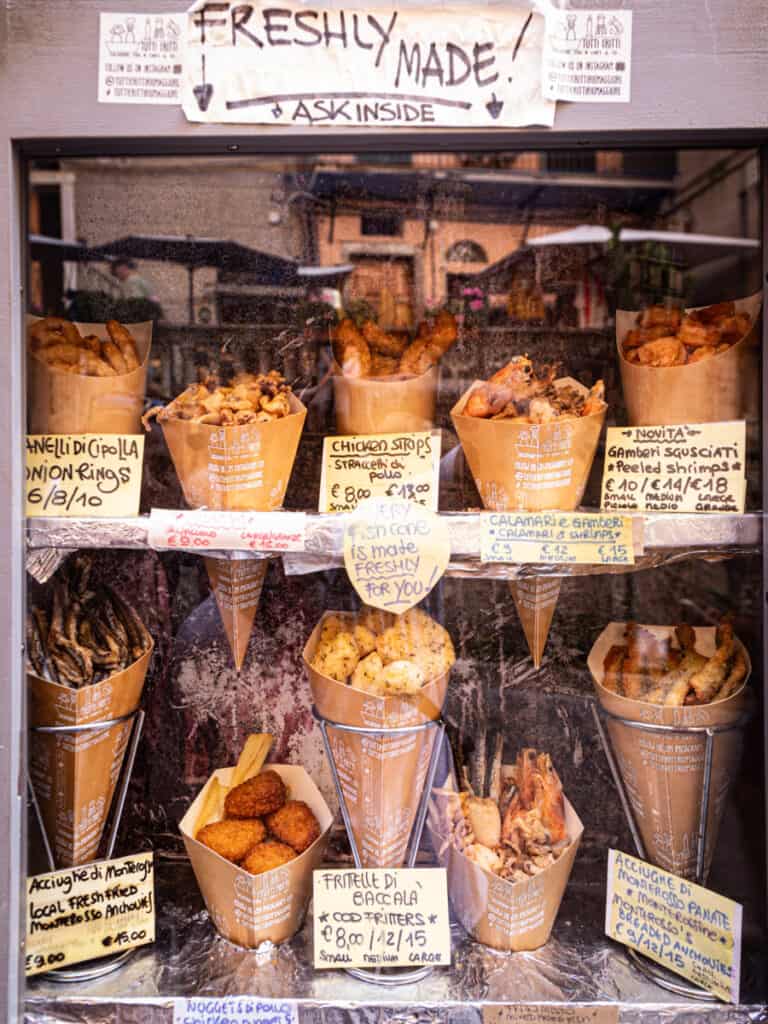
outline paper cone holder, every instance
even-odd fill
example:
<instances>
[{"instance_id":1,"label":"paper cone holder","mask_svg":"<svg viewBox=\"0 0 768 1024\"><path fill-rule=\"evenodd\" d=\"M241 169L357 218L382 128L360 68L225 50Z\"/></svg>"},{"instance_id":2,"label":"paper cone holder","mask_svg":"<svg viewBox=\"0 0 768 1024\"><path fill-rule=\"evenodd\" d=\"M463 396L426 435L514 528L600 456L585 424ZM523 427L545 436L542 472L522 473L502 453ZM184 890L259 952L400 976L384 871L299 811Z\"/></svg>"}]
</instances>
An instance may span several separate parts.
<instances>
[{"instance_id":1,"label":"paper cone holder","mask_svg":"<svg viewBox=\"0 0 768 1024\"><path fill-rule=\"evenodd\" d=\"M433 786L445 732L444 722L438 718L413 725L390 728L346 725L323 717L313 704L312 713L320 728L338 799L340 808L356 868L361 869L363 865L343 787L328 734L328 728L363 736L396 736L422 732L431 729L436 730L422 793L409 840L404 867L414 868L426 820L430 797ZM377 969L349 968L345 972L356 979L370 983L393 987L416 982L430 975L433 968L427 965L416 969L389 968Z\"/></svg>"},{"instance_id":2,"label":"paper cone holder","mask_svg":"<svg viewBox=\"0 0 768 1024\"><path fill-rule=\"evenodd\" d=\"M717 735L744 728L752 713L752 709L748 707L731 721L719 724L686 726L638 721L622 716L596 703L591 708L597 729L638 855L643 860L647 859L643 841L607 730L602 717L641 732L669 735L705 735L703 782L700 801L695 874L692 880L701 886L706 884L706 859L715 739ZM661 988L676 994L711 1003L711 993L697 986L689 986L677 980L668 972L632 949L627 948L626 953L638 969Z\"/></svg>"},{"instance_id":3,"label":"paper cone holder","mask_svg":"<svg viewBox=\"0 0 768 1024\"><path fill-rule=\"evenodd\" d=\"M132 728L121 770L121 778L113 798L111 813L112 817L105 854L107 860L112 858L145 719L145 712L139 708L116 718L73 725L43 726L30 726L32 731L44 734L74 734L109 728L132 720ZM42 976L59 983L76 983L94 980L108 974L122 966L136 954L138 948L131 948L88 962L47 972ZM56 871L57 867L40 808L31 778L28 777L28 791L43 844L50 871Z\"/></svg>"}]
</instances>

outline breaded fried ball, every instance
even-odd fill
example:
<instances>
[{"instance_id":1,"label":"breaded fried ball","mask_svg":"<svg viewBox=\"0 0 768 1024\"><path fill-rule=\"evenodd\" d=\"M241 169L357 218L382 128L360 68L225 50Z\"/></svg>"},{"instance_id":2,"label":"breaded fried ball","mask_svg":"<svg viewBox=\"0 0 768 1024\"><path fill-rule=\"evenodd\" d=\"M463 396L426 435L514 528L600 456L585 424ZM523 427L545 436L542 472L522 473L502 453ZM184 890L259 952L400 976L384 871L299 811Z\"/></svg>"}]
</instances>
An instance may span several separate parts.
<instances>
[{"instance_id":1,"label":"breaded fried ball","mask_svg":"<svg viewBox=\"0 0 768 1024\"><path fill-rule=\"evenodd\" d=\"M230 819L209 824L200 829L196 835L197 840L224 858L236 863L242 860L255 845L262 842L266 835L266 829L261 819Z\"/></svg>"},{"instance_id":2,"label":"breaded fried ball","mask_svg":"<svg viewBox=\"0 0 768 1024\"><path fill-rule=\"evenodd\" d=\"M292 848L284 843L268 839L254 846L242 863L242 867L251 874L260 874L281 866L295 858L296 854Z\"/></svg>"},{"instance_id":3,"label":"breaded fried ball","mask_svg":"<svg viewBox=\"0 0 768 1024\"><path fill-rule=\"evenodd\" d=\"M299 853L307 849L320 835L320 826L313 812L304 801L288 800L282 808L267 817L267 826L272 834Z\"/></svg>"},{"instance_id":4,"label":"breaded fried ball","mask_svg":"<svg viewBox=\"0 0 768 1024\"><path fill-rule=\"evenodd\" d=\"M287 793L284 784L278 773L272 770L266 770L230 790L225 799L225 813L228 818L247 819L263 816L279 809L285 802Z\"/></svg>"}]
</instances>

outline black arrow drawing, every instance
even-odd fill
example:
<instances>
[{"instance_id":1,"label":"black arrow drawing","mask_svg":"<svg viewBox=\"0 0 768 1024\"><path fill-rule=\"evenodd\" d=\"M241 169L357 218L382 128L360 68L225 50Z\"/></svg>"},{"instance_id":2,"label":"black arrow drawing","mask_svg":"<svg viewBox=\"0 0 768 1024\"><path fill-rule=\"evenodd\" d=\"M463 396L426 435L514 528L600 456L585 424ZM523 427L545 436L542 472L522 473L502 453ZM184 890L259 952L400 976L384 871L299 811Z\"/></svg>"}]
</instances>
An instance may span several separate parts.
<instances>
[{"instance_id":1,"label":"black arrow drawing","mask_svg":"<svg viewBox=\"0 0 768 1024\"><path fill-rule=\"evenodd\" d=\"M205 71L205 54L203 51L202 56L202 83L193 87L193 93L198 103L199 109L203 112L207 111L213 92L213 85L206 82Z\"/></svg>"},{"instance_id":2,"label":"black arrow drawing","mask_svg":"<svg viewBox=\"0 0 768 1024\"><path fill-rule=\"evenodd\" d=\"M493 119L498 119L504 106L504 102L497 99L494 92L492 95L491 100L486 104L486 108Z\"/></svg>"}]
</instances>

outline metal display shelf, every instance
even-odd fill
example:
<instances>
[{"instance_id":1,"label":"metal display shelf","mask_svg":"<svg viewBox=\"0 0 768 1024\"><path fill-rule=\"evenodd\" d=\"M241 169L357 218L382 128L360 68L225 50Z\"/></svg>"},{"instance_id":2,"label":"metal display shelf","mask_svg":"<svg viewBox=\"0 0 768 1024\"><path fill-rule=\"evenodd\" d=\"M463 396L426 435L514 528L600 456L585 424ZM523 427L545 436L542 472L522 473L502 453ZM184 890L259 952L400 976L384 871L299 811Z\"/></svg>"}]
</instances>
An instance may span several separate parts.
<instances>
[{"instance_id":1,"label":"metal display shelf","mask_svg":"<svg viewBox=\"0 0 768 1024\"><path fill-rule=\"evenodd\" d=\"M458 924L452 925L452 966L435 969L428 978L395 989L377 988L335 969L315 971L313 967L311 915L293 940L271 951L251 951L235 946L215 933L188 863L160 858L157 864L157 940L153 946L143 947L118 974L63 989L46 978L30 979L25 1008L25 1024L62 1020L103 1024L116 1020L172 1024L174 999L192 997L254 996L276 1000L296 1000L301 1024L335 1024L399 1022L442 1024L481 1024L484 1007L501 1004L619 1006L619 1024L688 1024L706 1019L709 1024L746 1024L763 1020L765 978L758 947L744 950L741 1006L695 1002L660 989L632 966L621 946L606 939L603 933L604 892L602 886L571 880L549 943L532 953L499 953L472 941Z\"/></svg>"},{"instance_id":2,"label":"metal display shelf","mask_svg":"<svg viewBox=\"0 0 768 1024\"><path fill-rule=\"evenodd\" d=\"M448 576L509 579L524 576L563 576L636 571L691 558L718 558L741 554L760 553L763 513L721 514L636 513L631 516L637 524L636 537L642 536L642 554L636 554L635 565L524 565L480 562L480 513L475 511L441 513L449 528L451 551ZM148 549L148 516L132 518L53 518L35 517L27 519L28 569L37 578L46 579L67 552L83 548ZM304 552L282 554L286 572L293 575L335 568L342 566L343 535L346 515L307 513L306 547ZM194 551L226 557L243 557L241 552ZM250 551L249 556L269 556L281 553Z\"/></svg>"}]
</instances>

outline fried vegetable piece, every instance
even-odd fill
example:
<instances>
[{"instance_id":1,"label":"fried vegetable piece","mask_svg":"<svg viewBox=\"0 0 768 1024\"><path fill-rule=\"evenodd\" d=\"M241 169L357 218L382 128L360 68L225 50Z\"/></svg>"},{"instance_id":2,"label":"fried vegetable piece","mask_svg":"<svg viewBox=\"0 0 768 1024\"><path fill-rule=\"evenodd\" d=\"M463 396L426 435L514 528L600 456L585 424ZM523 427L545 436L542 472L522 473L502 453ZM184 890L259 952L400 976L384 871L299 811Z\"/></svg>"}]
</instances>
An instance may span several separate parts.
<instances>
[{"instance_id":1,"label":"fried vegetable piece","mask_svg":"<svg viewBox=\"0 0 768 1024\"><path fill-rule=\"evenodd\" d=\"M264 816L278 810L285 802L287 797L286 788L280 775L273 770L268 769L247 780L229 791L225 798L225 815L229 818L249 819Z\"/></svg>"},{"instance_id":2,"label":"fried vegetable piece","mask_svg":"<svg viewBox=\"0 0 768 1024\"><path fill-rule=\"evenodd\" d=\"M271 834L300 854L309 847L320 836L320 827L317 819L311 809L305 802L297 800L288 800L281 808L268 816L266 822Z\"/></svg>"},{"instance_id":3,"label":"fried vegetable piece","mask_svg":"<svg viewBox=\"0 0 768 1024\"><path fill-rule=\"evenodd\" d=\"M604 669L604 676L602 684L605 689L618 694L622 694L622 670L626 654L626 647L619 645L614 645L609 650L604 659L603 667Z\"/></svg>"},{"instance_id":4,"label":"fried vegetable piece","mask_svg":"<svg viewBox=\"0 0 768 1024\"><path fill-rule=\"evenodd\" d=\"M352 674L350 684L353 688L378 695L382 695L384 691L383 685L379 680L384 669L384 665L379 655L374 651L359 661Z\"/></svg>"},{"instance_id":5,"label":"fried vegetable piece","mask_svg":"<svg viewBox=\"0 0 768 1024\"><path fill-rule=\"evenodd\" d=\"M260 819L225 819L205 826L197 832L196 839L226 859L236 863L241 861L255 845L262 842L266 835L266 828Z\"/></svg>"},{"instance_id":6,"label":"fried vegetable piece","mask_svg":"<svg viewBox=\"0 0 768 1024\"><path fill-rule=\"evenodd\" d=\"M718 701L723 700L733 695L741 686L746 676L747 670L747 662L743 650L738 646L735 651L731 669L724 683L713 699L713 701Z\"/></svg>"},{"instance_id":7,"label":"fried vegetable piece","mask_svg":"<svg viewBox=\"0 0 768 1024\"><path fill-rule=\"evenodd\" d=\"M290 846L275 840L268 839L253 847L243 861L241 866L250 873L255 875L264 873L286 864L296 858L296 853Z\"/></svg>"},{"instance_id":8,"label":"fried vegetable piece","mask_svg":"<svg viewBox=\"0 0 768 1024\"><path fill-rule=\"evenodd\" d=\"M696 695L697 701L703 704L711 701L717 692L723 685L728 675L734 651L734 638L732 624L725 620L718 628L716 634L717 647L715 653L700 670L690 677L690 686Z\"/></svg>"},{"instance_id":9,"label":"fried vegetable piece","mask_svg":"<svg viewBox=\"0 0 768 1024\"><path fill-rule=\"evenodd\" d=\"M372 358L369 344L350 318L345 318L338 325L333 333L332 344L334 357L344 376L357 378L370 376Z\"/></svg>"}]
</instances>

